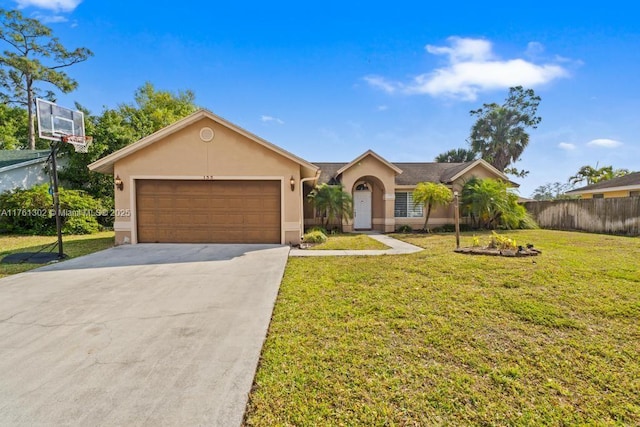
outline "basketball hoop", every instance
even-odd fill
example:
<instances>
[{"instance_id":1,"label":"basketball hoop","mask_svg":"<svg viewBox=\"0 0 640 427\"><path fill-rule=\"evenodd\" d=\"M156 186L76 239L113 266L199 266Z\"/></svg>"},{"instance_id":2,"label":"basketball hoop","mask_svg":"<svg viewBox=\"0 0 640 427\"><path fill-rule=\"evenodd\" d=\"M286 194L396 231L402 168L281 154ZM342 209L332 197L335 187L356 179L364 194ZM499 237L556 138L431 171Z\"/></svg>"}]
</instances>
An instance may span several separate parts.
<instances>
[{"instance_id":1,"label":"basketball hoop","mask_svg":"<svg viewBox=\"0 0 640 427\"><path fill-rule=\"evenodd\" d=\"M62 141L69 144L73 145L75 151L79 153L87 153L89 145L92 143L93 137L91 136L85 136L67 135L62 137Z\"/></svg>"}]
</instances>

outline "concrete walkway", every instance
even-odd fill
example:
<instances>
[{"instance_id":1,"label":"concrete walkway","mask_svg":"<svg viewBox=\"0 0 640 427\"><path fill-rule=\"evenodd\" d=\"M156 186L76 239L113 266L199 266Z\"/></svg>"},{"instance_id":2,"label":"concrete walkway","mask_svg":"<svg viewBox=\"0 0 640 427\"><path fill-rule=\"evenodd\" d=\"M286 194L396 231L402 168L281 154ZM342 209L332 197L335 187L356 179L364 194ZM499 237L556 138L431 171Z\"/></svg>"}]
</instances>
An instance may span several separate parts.
<instances>
[{"instance_id":1,"label":"concrete walkway","mask_svg":"<svg viewBox=\"0 0 640 427\"><path fill-rule=\"evenodd\" d=\"M393 238L389 236L372 232L365 233L370 237L388 246L391 249L381 250L317 250L291 249L289 256L293 257L336 256L370 256L407 254L419 252L425 249L416 246Z\"/></svg>"}]
</instances>

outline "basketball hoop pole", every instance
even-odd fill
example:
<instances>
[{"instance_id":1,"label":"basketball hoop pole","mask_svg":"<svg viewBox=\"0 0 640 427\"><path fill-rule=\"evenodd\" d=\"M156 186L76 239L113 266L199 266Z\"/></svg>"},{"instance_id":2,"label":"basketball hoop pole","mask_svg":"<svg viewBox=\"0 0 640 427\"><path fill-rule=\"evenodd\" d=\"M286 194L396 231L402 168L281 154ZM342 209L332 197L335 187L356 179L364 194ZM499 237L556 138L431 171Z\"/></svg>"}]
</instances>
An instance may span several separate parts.
<instances>
[{"instance_id":1,"label":"basketball hoop pole","mask_svg":"<svg viewBox=\"0 0 640 427\"><path fill-rule=\"evenodd\" d=\"M92 141L92 137L84 134L84 115L81 111L77 111L62 107L44 99L36 98L35 100L38 125L38 136L42 139L49 140L51 146L52 168L51 175L53 183L53 196L57 233L58 259L62 261L66 256L63 251L62 232L62 220L60 206L57 165L57 152L62 143L72 144L76 152L86 153L88 148Z\"/></svg>"},{"instance_id":2,"label":"basketball hoop pole","mask_svg":"<svg viewBox=\"0 0 640 427\"><path fill-rule=\"evenodd\" d=\"M57 149L60 142L54 141L51 144L52 167L53 169L52 173L53 183L53 194L54 208L56 221L57 237L58 255L58 259L61 260L65 258L65 255L63 251L62 232L62 222L60 214L59 187L58 189L57 156Z\"/></svg>"}]
</instances>

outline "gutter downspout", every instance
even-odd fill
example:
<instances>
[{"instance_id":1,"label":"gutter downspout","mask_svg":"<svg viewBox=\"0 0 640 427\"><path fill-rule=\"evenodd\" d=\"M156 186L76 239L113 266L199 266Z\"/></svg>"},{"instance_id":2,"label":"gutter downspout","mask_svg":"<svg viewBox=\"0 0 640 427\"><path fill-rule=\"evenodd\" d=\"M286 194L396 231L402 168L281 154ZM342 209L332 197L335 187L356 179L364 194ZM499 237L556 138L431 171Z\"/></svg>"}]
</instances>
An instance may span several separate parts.
<instances>
[{"instance_id":1,"label":"gutter downspout","mask_svg":"<svg viewBox=\"0 0 640 427\"><path fill-rule=\"evenodd\" d=\"M300 199L301 203L300 208L300 238L301 242L304 234L304 183L311 181L317 181L320 175L321 171L322 170L318 169L314 177L304 178L300 180L300 191L301 195Z\"/></svg>"}]
</instances>

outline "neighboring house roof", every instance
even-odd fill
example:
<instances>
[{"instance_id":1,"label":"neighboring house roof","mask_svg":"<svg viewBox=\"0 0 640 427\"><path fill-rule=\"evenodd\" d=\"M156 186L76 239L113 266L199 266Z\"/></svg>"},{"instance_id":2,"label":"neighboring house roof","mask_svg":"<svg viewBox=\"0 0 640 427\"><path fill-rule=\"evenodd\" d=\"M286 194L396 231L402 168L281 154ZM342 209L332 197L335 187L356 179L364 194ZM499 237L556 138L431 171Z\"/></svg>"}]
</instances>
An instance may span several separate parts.
<instances>
[{"instance_id":1,"label":"neighboring house roof","mask_svg":"<svg viewBox=\"0 0 640 427\"><path fill-rule=\"evenodd\" d=\"M412 163L398 162L391 163L384 161L393 167L394 171L398 170L402 172L395 177L396 185L414 186L421 182L437 182L446 184L450 184L471 169L479 165L483 166L518 188L519 185L509 180L505 175L483 160L476 160L471 162L457 163L416 162ZM351 165L364 157L364 154L353 162L347 163L314 162L314 164L320 168L321 173L317 183L331 183L339 181L339 175Z\"/></svg>"},{"instance_id":2,"label":"neighboring house roof","mask_svg":"<svg viewBox=\"0 0 640 427\"><path fill-rule=\"evenodd\" d=\"M221 125L226 127L271 150L299 164L305 171L307 175L314 176L318 169L316 166L273 144L226 120L205 109L200 109L194 113L140 140L94 162L88 166L90 170L108 174L113 174L114 165L117 161L173 134L199 121L204 118L210 119Z\"/></svg>"},{"instance_id":3,"label":"neighboring house roof","mask_svg":"<svg viewBox=\"0 0 640 427\"><path fill-rule=\"evenodd\" d=\"M0 150L0 172L4 172L10 170L46 161L50 153L50 150Z\"/></svg>"},{"instance_id":4,"label":"neighboring house roof","mask_svg":"<svg viewBox=\"0 0 640 427\"><path fill-rule=\"evenodd\" d=\"M636 190L640 189L640 172L635 172L623 176L600 182L569 191L565 194L576 194L574 195L582 194L597 193L609 191L630 190Z\"/></svg>"}]
</instances>

